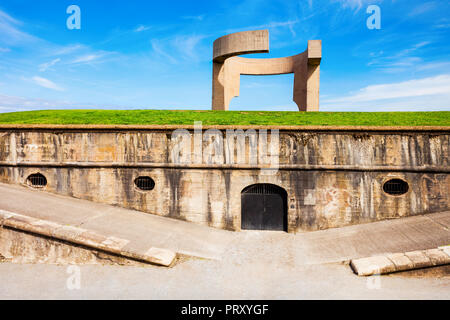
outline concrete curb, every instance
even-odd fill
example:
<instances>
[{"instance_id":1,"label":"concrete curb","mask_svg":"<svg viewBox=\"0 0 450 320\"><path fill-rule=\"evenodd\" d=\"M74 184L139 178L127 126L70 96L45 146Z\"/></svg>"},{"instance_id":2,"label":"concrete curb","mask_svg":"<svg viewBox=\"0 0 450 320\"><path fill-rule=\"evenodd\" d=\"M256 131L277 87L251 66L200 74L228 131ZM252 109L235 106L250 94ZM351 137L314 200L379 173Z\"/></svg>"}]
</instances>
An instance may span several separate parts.
<instances>
[{"instance_id":1,"label":"concrete curb","mask_svg":"<svg viewBox=\"0 0 450 320\"><path fill-rule=\"evenodd\" d=\"M395 272L443 265L450 264L450 245L431 249L399 253L388 254L381 256L376 256L358 259L353 259L350 261L350 265L354 272L359 276L365 276L385 274Z\"/></svg>"},{"instance_id":2,"label":"concrete curb","mask_svg":"<svg viewBox=\"0 0 450 320\"><path fill-rule=\"evenodd\" d=\"M146 262L153 264L169 267L175 260L177 253L166 249L151 247L147 251L142 252L128 248L129 240L119 238L112 236L107 236L85 229L68 225L63 225L49 221L22 215L6 211L0 209L0 227L4 226L18 230L40 235L76 244L95 249L118 255L135 260Z\"/></svg>"}]
</instances>

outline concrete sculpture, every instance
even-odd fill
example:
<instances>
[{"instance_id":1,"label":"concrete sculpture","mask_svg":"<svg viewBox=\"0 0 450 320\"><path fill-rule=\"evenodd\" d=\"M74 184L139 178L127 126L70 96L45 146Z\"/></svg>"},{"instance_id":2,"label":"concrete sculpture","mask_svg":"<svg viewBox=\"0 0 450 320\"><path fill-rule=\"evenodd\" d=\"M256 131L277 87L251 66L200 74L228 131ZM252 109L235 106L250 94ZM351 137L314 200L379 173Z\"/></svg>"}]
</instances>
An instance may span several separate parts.
<instances>
[{"instance_id":1,"label":"concrete sculpture","mask_svg":"<svg viewBox=\"0 0 450 320\"><path fill-rule=\"evenodd\" d=\"M321 47L321 40L309 40L307 49L302 53L290 57L263 59L256 59L237 57L239 55L245 54L269 52L269 35L268 30L258 30L254 31L247 31L229 34L215 40L213 46L213 61L212 110L228 110L231 98L239 96L240 80L240 75L272 75L294 73L293 99L300 111L319 111L319 94Z\"/></svg>"}]
</instances>

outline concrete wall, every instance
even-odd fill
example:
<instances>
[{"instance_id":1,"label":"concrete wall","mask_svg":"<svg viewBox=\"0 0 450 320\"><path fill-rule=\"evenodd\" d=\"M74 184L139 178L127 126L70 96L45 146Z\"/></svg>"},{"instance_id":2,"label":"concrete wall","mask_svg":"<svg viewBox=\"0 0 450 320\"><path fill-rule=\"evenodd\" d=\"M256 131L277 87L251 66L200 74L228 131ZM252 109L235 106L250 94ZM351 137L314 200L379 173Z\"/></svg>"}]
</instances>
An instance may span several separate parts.
<instances>
[{"instance_id":1,"label":"concrete wall","mask_svg":"<svg viewBox=\"0 0 450 320\"><path fill-rule=\"evenodd\" d=\"M199 159L194 152L197 146L194 132L190 130L193 164L176 164L171 156L178 142L172 138L173 129L158 127L117 129L67 128L0 128L0 181L10 183L27 185L26 179L30 174L39 172L46 176L48 182L45 191L116 205L229 230L240 230L241 208L241 191L249 185L257 183L272 183L284 188L288 195L288 232L308 231L441 211L450 210L450 195L449 155L450 135L448 129L402 129L398 130L331 128L326 130L314 128L287 129L279 128L279 170L270 175L260 169L264 166L259 160L252 164L250 155L252 148L247 138L243 149L246 156L244 163L227 163L227 152L238 155L239 144L233 144L224 127L215 132L223 135L223 140L205 138L202 142L203 150L208 150L215 142L223 145L224 155L216 154L211 162L206 153ZM389 178L400 178L408 182L410 190L404 195L394 196L384 193L382 186ZM155 188L149 192L140 190L133 185L135 177L148 175L155 180Z\"/></svg>"}]
</instances>

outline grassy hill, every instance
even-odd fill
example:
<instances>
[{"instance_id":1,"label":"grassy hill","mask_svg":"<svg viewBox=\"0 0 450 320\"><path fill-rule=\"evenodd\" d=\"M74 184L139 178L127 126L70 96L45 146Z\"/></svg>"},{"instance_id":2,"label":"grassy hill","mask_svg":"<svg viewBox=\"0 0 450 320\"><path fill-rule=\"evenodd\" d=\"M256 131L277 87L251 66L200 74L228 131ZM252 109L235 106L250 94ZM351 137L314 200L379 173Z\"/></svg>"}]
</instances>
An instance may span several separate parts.
<instances>
[{"instance_id":1,"label":"grassy hill","mask_svg":"<svg viewBox=\"0 0 450 320\"><path fill-rule=\"evenodd\" d=\"M202 121L203 125L291 125L360 126L364 125L371 126L450 126L450 111L434 112L289 112L267 111L217 111L183 110L176 111L168 110L45 110L43 111L34 111L7 113L0 113L0 124L105 124L142 125L146 124L169 125L183 124L191 125L196 121Z\"/></svg>"}]
</instances>

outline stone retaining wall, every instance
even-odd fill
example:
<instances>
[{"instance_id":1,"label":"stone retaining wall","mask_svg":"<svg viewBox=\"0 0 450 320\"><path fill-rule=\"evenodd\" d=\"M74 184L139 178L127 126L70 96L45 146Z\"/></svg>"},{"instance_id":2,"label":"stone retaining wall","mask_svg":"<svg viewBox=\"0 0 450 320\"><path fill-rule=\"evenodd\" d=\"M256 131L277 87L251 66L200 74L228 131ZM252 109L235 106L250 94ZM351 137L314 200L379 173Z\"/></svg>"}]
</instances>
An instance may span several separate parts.
<instances>
[{"instance_id":1,"label":"stone retaining wall","mask_svg":"<svg viewBox=\"0 0 450 320\"><path fill-rule=\"evenodd\" d=\"M217 127L195 130L190 126L182 127L190 136L183 144L172 136L174 130L181 127L71 126L0 126L0 181L28 186L27 177L34 173L41 173L47 180L45 191L131 208L157 215L170 217L230 230L241 230L241 191L250 184L271 183L284 188L288 195L288 232L300 232L448 210L450 209L450 168L449 163L450 127L392 128L326 128L290 127L266 128L269 148L277 159L277 170L270 172L263 170L267 165L258 157L252 158L253 153L264 154L260 143L265 137L259 127L238 127L248 133L254 129L258 140L245 139L242 145L233 136L234 127ZM383 184L394 177L408 182L408 190L404 195L392 196L383 191ZM141 191L133 183L138 176L149 176L156 182L153 190ZM191 148L189 154L181 153L191 159L190 163L173 161L174 149L188 150L183 147ZM271 138L279 136L278 147L270 149ZM203 156L197 154L201 145ZM235 161L229 161L232 155Z\"/></svg>"}]
</instances>

